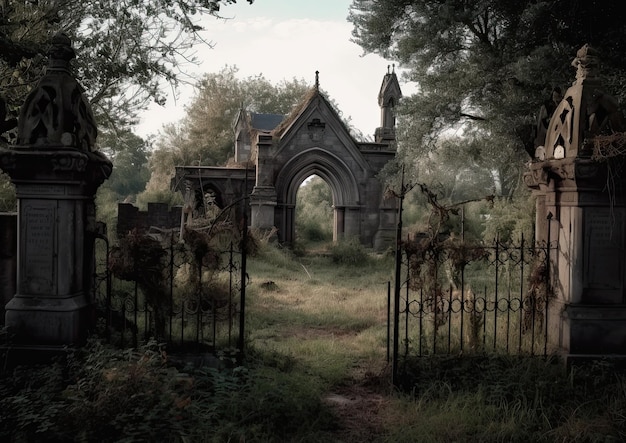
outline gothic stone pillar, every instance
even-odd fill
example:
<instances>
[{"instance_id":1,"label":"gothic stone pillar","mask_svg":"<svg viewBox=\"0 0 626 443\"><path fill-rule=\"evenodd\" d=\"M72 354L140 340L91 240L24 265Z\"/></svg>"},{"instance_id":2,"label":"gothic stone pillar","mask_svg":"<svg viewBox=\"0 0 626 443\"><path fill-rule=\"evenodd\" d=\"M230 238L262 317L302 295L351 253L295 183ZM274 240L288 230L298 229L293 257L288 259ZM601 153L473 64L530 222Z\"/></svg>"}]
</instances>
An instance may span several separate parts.
<instances>
[{"instance_id":1,"label":"gothic stone pillar","mask_svg":"<svg viewBox=\"0 0 626 443\"><path fill-rule=\"evenodd\" d=\"M272 137L269 135L258 135L257 146L256 173L256 183L250 196L251 214L251 227L267 231L271 230L275 225L275 209L277 202L277 198L273 180L270 151L272 146Z\"/></svg>"},{"instance_id":2,"label":"gothic stone pillar","mask_svg":"<svg viewBox=\"0 0 626 443\"><path fill-rule=\"evenodd\" d=\"M626 356L626 249L624 228L626 223L626 180L610 172L626 166L623 153L615 157L599 159L594 147L602 135L614 131L622 131L613 100L601 91L595 73L597 62L594 50L586 45L578 53L573 65L577 67L577 79L568 90L553 115L549 125L544 145L537 148L536 157L525 176L526 183L533 189L537 199L537 240L545 242L548 238L552 240L550 259L552 296L549 302L548 337L552 350L565 356L568 361L597 356Z\"/></svg>"},{"instance_id":3,"label":"gothic stone pillar","mask_svg":"<svg viewBox=\"0 0 626 443\"><path fill-rule=\"evenodd\" d=\"M77 345L84 341L93 320L91 293L95 215L94 195L99 185L111 174L112 164L103 154L94 150L97 131L89 105L82 93L82 89L69 72L69 63L74 53L68 38L61 35L53 38L48 69L36 87L27 97L20 113L17 145L12 149L0 149L0 166L11 178L16 187L18 203L17 292L6 306L6 325L14 335L16 342L26 345Z\"/></svg>"}]
</instances>

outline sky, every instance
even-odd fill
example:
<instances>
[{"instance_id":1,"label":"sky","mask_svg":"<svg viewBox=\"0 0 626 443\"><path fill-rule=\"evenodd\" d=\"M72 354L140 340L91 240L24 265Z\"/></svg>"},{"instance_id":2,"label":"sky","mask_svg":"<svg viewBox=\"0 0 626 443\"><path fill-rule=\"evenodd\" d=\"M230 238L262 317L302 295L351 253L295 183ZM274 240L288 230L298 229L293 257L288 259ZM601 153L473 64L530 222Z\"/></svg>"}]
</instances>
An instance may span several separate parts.
<instances>
[{"instance_id":1,"label":"sky","mask_svg":"<svg viewBox=\"0 0 626 443\"><path fill-rule=\"evenodd\" d=\"M205 16L201 23L206 30L202 36L212 43L212 48L201 46L194 48L200 64L188 70L199 76L205 73L216 73L226 66L237 66L240 79L261 74L272 83L278 83L283 80L302 79L312 86L315 81L315 71L319 71L320 88L337 104L344 117L349 117L353 126L367 136L373 136L376 127L380 126L380 109L377 102L377 96L384 76L391 62L373 54L364 55L363 49L351 41L353 25L347 21L351 0L257 0L251 5L245 0L239 0L236 4L225 6L220 11L227 21ZM184 109L193 96L193 86L183 86L175 99L171 95L165 108L155 104L142 114L140 123L136 129L137 134L144 137L158 132L164 124L178 122L184 115ZM404 86L399 74L400 86Z\"/></svg>"}]
</instances>

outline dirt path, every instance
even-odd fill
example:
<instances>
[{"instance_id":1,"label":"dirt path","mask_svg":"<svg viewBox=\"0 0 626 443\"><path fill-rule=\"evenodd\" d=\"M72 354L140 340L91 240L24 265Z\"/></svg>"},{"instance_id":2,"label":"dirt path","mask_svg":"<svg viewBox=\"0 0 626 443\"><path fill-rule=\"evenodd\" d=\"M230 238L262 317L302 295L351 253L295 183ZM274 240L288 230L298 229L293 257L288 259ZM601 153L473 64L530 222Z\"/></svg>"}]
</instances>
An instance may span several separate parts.
<instances>
[{"instance_id":1,"label":"dirt path","mask_svg":"<svg viewBox=\"0 0 626 443\"><path fill-rule=\"evenodd\" d=\"M338 442L371 442L378 441L385 433L384 423L387 416L386 412L391 402L389 380L386 375L377 375L369 373L357 374L355 378L343 386L338 387L331 392L323 399L334 411L339 420L339 428L336 433Z\"/></svg>"}]
</instances>

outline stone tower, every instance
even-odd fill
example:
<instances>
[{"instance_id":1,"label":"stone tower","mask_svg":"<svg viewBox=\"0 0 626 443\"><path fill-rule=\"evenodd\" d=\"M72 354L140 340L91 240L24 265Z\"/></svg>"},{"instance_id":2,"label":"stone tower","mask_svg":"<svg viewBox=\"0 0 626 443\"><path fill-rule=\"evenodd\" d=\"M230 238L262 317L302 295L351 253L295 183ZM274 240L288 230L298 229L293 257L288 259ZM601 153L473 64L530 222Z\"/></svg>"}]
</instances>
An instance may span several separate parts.
<instances>
[{"instance_id":1,"label":"stone tower","mask_svg":"<svg viewBox=\"0 0 626 443\"><path fill-rule=\"evenodd\" d=\"M384 76L378 97L378 101L381 111L381 126L376 129L375 136L376 143L390 143L395 142L396 136L395 132L396 124L396 107L402 96L401 91L395 71L395 67Z\"/></svg>"}]
</instances>

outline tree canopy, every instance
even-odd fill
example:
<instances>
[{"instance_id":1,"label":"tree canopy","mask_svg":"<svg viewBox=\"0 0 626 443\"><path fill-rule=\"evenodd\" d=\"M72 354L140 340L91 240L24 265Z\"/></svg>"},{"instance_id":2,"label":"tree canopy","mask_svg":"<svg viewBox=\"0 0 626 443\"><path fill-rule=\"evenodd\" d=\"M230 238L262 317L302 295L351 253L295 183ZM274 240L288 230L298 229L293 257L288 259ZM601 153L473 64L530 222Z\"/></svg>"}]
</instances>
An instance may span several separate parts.
<instances>
[{"instance_id":1,"label":"tree canopy","mask_svg":"<svg viewBox=\"0 0 626 443\"><path fill-rule=\"evenodd\" d=\"M492 177L491 190L503 196L510 196L519 185L523 163L529 160L528 152L533 150L533 130L541 104L550 99L553 88L566 89L574 78L575 71L570 65L578 49L587 42L601 53L603 81L608 92L620 100L626 97L625 73L626 23L621 19L618 2L586 0L520 0L353 0L350 11L354 40L365 50L397 61L406 71L408 79L417 83L418 93L403 99L399 119L400 157L414 179L422 172L430 171L446 158L462 158L457 173L474 171L479 175Z\"/></svg>"},{"instance_id":2,"label":"tree canopy","mask_svg":"<svg viewBox=\"0 0 626 443\"><path fill-rule=\"evenodd\" d=\"M142 191L148 177L145 142L131 133L130 129L140 111L146 108L151 101L164 103L166 90L176 89L181 82L196 82L185 72L188 65L195 62L194 45L211 43L204 40L200 34L206 17L220 18L220 7L237 2L233 0L39 0L30 1L5 0L0 3L0 144L15 143L15 120L26 96L43 74L45 68L49 42L54 34L61 32L69 36L78 56L72 63L75 76L85 89L85 95L90 100L100 134L98 139L99 147L112 157L116 169L105 187L113 200ZM5 210L12 209L15 204L14 190L5 174L0 174L0 194Z\"/></svg>"},{"instance_id":3,"label":"tree canopy","mask_svg":"<svg viewBox=\"0 0 626 443\"><path fill-rule=\"evenodd\" d=\"M85 88L100 128L105 129L110 127L123 128L134 121L138 112L146 107L151 100L161 103L165 100L164 87L175 87L186 78L185 65L194 62L193 46L204 42L199 33L202 28L200 21L205 16L219 17L220 6L236 3L236 0L77 0L35 1L7 0L0 3L0 96L6 99L9 116L16 116L28 91L40 77L44 68L48 42L54 33L63 32L72 39L78 56L74 64L77 77Z\"/></svg>"},{"instance_id":4,"label":"tree canopy","mask_svg":"<svg viewBox=\"0 0 626 443\"><path fill-rule=\"evenodd\" d=\"M169 179L173 174L176 165L194 165L223 166L234 153L234 140L233 123L242 105L247 111L259 113L289 114L311 87L304 80L294 79L273 84L262 75L253 76L242 79L237 78L237 66L225 66L220 72L206 74L197 82L195 95L186 109L185 116L178 122L165 125L156 138L150 160L151 176L149 188L169 186Z\"/></svg>"}]
</instances>

